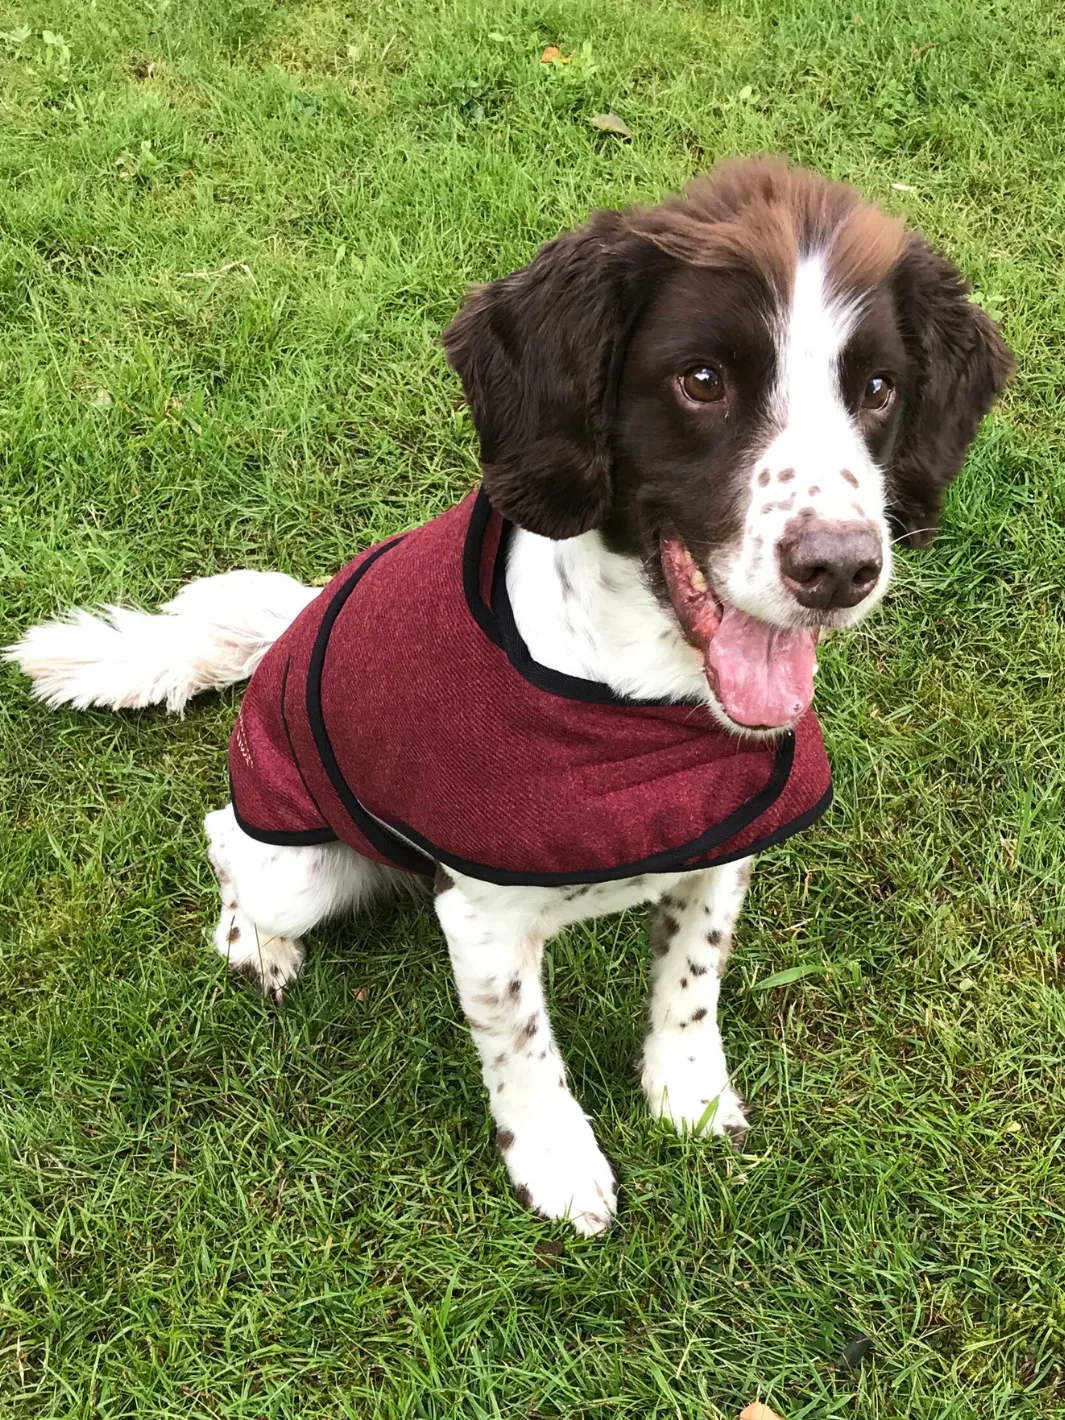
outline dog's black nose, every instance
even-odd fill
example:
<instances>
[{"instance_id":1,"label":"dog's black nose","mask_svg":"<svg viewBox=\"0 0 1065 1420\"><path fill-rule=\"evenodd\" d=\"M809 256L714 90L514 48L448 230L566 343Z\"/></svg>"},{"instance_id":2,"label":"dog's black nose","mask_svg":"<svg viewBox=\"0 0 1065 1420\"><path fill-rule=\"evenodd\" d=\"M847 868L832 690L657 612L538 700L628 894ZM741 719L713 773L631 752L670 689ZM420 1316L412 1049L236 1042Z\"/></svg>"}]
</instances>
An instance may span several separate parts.
<instances>
[{"instance_id":1,"label":"dog's black nose","mask_svg":"<svg viewBox=\"0 0 1065 1420\"><path fill-rule=\"evenodd\" d=\"M821 610L852 607L864 600L876 585L882 569L881 537L874 523L810 518L802 521L795 519L786 527L778 545L778 558L782 581L803 607Z\"/></svg>"}]
</instances>

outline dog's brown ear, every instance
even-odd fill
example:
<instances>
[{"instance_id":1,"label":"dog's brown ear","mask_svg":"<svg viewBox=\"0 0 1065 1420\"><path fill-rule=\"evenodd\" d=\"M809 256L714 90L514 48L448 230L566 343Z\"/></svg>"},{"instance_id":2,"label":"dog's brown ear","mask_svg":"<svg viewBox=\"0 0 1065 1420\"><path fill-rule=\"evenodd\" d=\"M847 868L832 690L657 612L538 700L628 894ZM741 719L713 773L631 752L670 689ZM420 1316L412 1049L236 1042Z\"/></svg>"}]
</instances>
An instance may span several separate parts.
<instances>
[{"instance_id":1,"label":"dog's brown ear","mask_svg":"<svg viewBox=\"0 0 1065 1420\"><path fill-rule=\"evenodd\" d=\"M1014 367L1014 360L996 325L981 308L965 298L971 288L954 266L915 235L910 237L894 273L894 291L903 335L915 367L910 402L889 477L891 520L902 541L915 548L927 545L936 534L944 491L960 470L983 417L1001 393Z\"/></svg>"},{"instance_id":2,"label":"dog's brown ear","mask_svg":"<svg viewBox=\"0 0 1065 1420\"><path fill-rule=\"evenodd\" d=\"M631 242L620 214L600 211L580 230L546 244L529 265L496 282L475 289L442 336L448 359L461 378L480 443L485 491L494 507L517 525L550 538L569 538L600 524L611 505L608 394L626 325L626 288L631 281Z\"/></svg>"}]
</instances>

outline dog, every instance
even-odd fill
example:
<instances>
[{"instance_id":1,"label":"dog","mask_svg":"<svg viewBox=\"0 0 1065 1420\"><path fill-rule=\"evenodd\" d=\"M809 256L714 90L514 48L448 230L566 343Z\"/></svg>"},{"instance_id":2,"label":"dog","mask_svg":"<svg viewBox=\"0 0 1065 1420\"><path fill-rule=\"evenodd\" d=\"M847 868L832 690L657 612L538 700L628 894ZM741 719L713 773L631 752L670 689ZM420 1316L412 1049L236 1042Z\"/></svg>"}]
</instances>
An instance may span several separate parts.
<instances>
[{"instance_id":1,"label":"dog","mask_svg":"<svg viewBox=\"0 0 1065 1420\"><path fill-rule=\"evenodd\" d=\"M325 918L430 875L460 999L478 1053L502 1157L520 1200L588 1236L607 1230L617 1210L616 1178L568 1084L544 1002L540 968L546 940L565 925L646 902L657 904L642 1085L651 1111L682 1130L743 1138L745 1105L731 1085L717 1022L719 987L756 851L810 821L827 803L823 750L810 707L818 636L854 626L886 593L895 541L921 548L936 533L943 495L1013 367L1008 347L951 262L845 186L777 159L732 160L656 207L596 212L583 227L546 244L524 269L474 290L443 336L480 440L483 488L439 520L363 555L322 594L280 574L239 571L190 583L155 616L115 607L32 628L9 652L50 705L183 708L192 695L253 677L230 747L235 802L205 819L223 906L214 942L227 961L279 1003L304 963L303 935ZM351 621L342 651L329 640Z\"/></svg>"}]
</instances>

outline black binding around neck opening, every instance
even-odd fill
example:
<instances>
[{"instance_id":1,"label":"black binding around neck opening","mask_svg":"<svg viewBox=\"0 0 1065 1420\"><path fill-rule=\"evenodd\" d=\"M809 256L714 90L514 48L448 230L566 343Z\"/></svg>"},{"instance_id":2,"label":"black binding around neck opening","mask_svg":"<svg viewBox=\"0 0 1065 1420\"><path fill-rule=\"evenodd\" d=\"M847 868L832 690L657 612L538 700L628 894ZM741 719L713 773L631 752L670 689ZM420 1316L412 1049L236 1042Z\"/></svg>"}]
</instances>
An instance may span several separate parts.
<instances>
[{"instance_id":1,"label":"black binding around neck opening","mask_svg":"<svg viewBox=\"0 0 1065 1420\"><path fill-rule=\"evenodd\" d=\"M548 667L534 658L516 623L507 585L507 557L516 526L495 513L482 486L478 492L467 530L463 553L463 585L468 608L482 630L506 655L511 665L524 680L541 690L564 698L588 703L633 708L707 708L696 701L627 697L616 692L606 683L572 675ZM487 533L495 516L500 520L499 537L491 567L485 567ZM484 572L490 572L489 602L480 594Z\"/></svg>"}]
</instances>

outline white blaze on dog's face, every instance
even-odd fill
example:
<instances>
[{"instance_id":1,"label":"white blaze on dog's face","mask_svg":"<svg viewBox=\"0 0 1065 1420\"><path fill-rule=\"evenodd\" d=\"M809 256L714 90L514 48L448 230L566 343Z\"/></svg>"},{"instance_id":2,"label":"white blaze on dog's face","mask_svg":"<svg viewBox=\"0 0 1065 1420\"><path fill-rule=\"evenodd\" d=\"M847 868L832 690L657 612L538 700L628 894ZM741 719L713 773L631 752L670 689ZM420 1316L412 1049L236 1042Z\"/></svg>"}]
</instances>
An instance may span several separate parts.
<instances>
[{"instance_id":1,"label":"white blaze on dog's face","mask_svg":"<svg viewBox=\"0 0 1065 1420\"><path fill-rule=\"evenodd\" d=\"M842 359L864 311L861 294L833 295L825 253L802 257L796 267L790 308L773 333L778 353L776 377L770 398L771 432L767 446L757 453L748 472L746 514L740 535L710 558L713 585L728 604L764 622L783 627L853 625L883 597L891 576L891 537L887 519L885 478L861 422L862 411L849 402L842 383ZM871 373L862 392L863 405L883 423L894 399L902 353L882 348L879 367Z\"/></svg>"},{"instance_id":2,"label":"white blaze on dog's face","mask_svg":"<svg viewBox=\"0 0 1065 1420\"><path fill-rule=\"evenodd\" d=\"M444 337L449 356L462 376L480 438L486 491L501 513L531 532L560 540L596 527L610 550L636 559L702 667L721 717L738 731L781 731L811 705L818 630L852 625L881 599L890 579L892 534L920 545L935 530L944 489L960 468L980 420L1004 385L1013 363L993 323L965 298L966 286L954 267L846 187L775 160L730 163L655 209L596 214L586 227L543 248L531 266L476 293Z\"/></svg>"}]
</instances>

